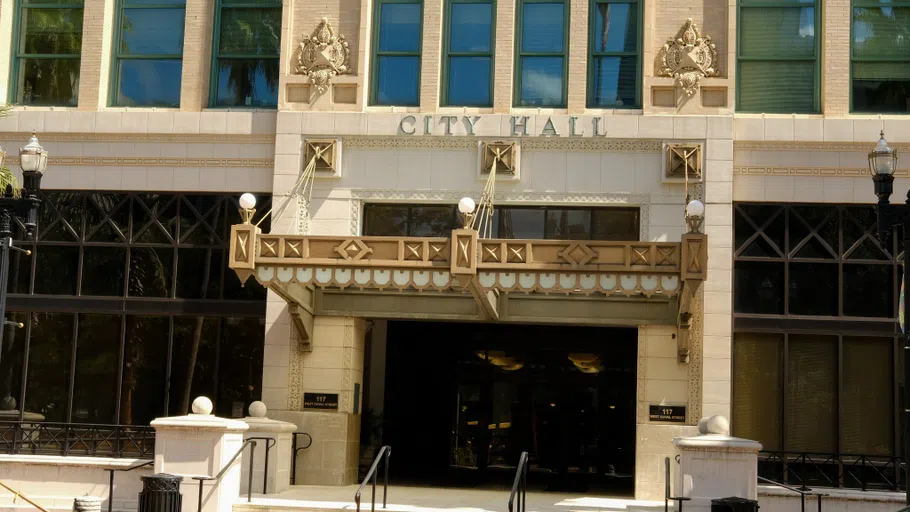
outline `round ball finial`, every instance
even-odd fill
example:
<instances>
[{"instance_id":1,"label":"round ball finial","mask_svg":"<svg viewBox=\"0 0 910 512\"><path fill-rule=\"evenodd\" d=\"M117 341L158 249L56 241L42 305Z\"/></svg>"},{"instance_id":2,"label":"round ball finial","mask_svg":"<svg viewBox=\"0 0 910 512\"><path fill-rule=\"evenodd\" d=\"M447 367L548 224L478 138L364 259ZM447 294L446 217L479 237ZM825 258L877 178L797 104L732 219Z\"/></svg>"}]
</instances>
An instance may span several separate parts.
<instances>
[{"instance_id":1,"label":"round ball finial","mask_svg":"<svg viewBox=\"0 0 910 512\"><path fill-rule=\"evenodd\" d=\"M728 419L720 414L707 418L706 423L706 429L708 434L722 435L727 436L730 432L730 427Z\"/></svg>"},{"instance_id":2,"label":"round ball finial","mask_svg":"<svg viewBox=\"0 0 910 512\"><path fill-rule=\"evenodd\" d=\"M255 401L250 404L248 409L250 417L262 418L266 417L267 409L266 405L260 401Z\"/></svg>"},{"instance_id":3,"label":"round ball finial","mask_svg":"<svg viewBox=\"0 0 910 512\"><path fill-rule=\"evenodd\" d=\"M213 409L213 405L212 401L208 398L204 396L200 396L195 399L192 404L192 411L194 414L205 415L210 415Z\"/></svg>"},{"instance_id":4,"label":"round ball finial","mask_svg":"<svg viewBox=\"0 0 910 512\"><path fill-rule=\"evenodd\" d=\"M704 417L699 421L698 426L698 433L701 435L706 435L708 432L707 425L708 417Z\"/></svg>"},{"instance_id":5,"label":"round ball finial","mask_svg":"<svg viewBox=\"0 0 910 512\"><path fill-rule=\"evenodd\" d=\"M458 206L459 211L463 214L470 214L474 212L476 205L473 199L469 197L464 197L459 201Z\"/></svg>"},{"instance_id":6,"label":"round ball finial","mask_svg":"<svg viewBox=\"0 0 910 512\"><path fill-rule=\"evenodd\" d=\"M256 199L254 195L250 193L245 193L240 196L239 203L242 208L247 209L251 209L255 207L256 203Z\"/></svg>"}]
</instances>

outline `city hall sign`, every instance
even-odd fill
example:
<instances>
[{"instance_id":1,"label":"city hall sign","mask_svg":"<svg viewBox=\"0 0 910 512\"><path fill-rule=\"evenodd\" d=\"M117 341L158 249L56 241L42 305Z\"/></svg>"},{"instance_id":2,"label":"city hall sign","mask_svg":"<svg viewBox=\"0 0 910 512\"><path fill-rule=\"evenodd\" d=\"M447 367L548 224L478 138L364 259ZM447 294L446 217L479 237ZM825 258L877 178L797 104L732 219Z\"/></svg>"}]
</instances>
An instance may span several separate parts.
<instances>
[{"instance_id":1,"label":"city hall sign","mask_svg":"<svg viewBox=\"0 0 910 512\"><path fill-rule=\"evenodd\" d=\"M409 135L480 136L492 133L500 135L499 125L507 120L508 124L502 131L501 136L522 137L532 136L555 137L565 136L572 137L601 137L606 135L604 118L599 116L544 116L468 115L459 116L451 115L415 115L411 114L402 116L398 124L398 134Z\"/></svg>"}]
</instances>

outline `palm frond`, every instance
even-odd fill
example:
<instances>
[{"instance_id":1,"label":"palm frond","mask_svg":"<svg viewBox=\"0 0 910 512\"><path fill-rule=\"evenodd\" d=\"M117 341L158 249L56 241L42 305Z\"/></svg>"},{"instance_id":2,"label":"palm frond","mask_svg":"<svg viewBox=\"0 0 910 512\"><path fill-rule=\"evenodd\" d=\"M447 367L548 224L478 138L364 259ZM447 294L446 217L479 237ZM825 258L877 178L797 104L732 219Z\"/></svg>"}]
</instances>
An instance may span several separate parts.
<instances>
[{"instance_id":1,"label":"palm frond","mask_svg":"<svg viewBox=\"0 0 910 512\"><path fill-rule=\"evenodd\" d=\"M9 185L12 189L14 197L19 197L21 192L21 188L15 175L9 168L5 167L0 168L0 191L5 191Z\"/></svg>"}]
</instances>

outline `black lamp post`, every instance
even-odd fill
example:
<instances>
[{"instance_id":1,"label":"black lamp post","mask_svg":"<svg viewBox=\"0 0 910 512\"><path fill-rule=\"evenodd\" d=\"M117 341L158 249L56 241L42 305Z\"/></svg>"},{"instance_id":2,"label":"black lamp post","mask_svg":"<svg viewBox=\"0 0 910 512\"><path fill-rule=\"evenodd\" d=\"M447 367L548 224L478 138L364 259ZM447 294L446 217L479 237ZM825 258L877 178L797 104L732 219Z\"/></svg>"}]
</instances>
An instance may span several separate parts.
<instances>
[{"instance_id":1,"label":"black lamp post","mask_svg":"<svg viewBox=\"0 0 910 512\"><path fill-rule=\"evenodd\" d=\"M910 272L908 272L907 258L910 257L910 190L904 204L891 204L889 199L893 192L894 173L897 167L898 156L896 151L889 146L882 130L881 137L876 146L868 155L869 168L873 178L875 194L879 198L876 207L878 239L886 248L893 229L903 228L902 252L903 256L903 289L905 294L910 292ZM910 443L910 338L907 327L901 325L904 338L904 389L903 398L904 408L903 434L905 470L906 504L910 505Z\"/></svg>"},{"instance_id":2,"label":"black lamp post","mask_svg":"<svg viewBox=\"0 0 910 512\"><path fill-rule=\"evenodd\" d=\"M0 329L0 349L3 345L6 325L22 326L19 323L6 321L6 304L8 281L10 250L20 250L30 255L30 251L24 251L12 245L13 224L14 216L24 219L27 239L33 239L37 224L37 213L40 202L38 194L42 177L47 165L47 151L41 146L34 132L28 144L20 149L20 166L23 174L22 189L16 190L9 184L5 190L0 191L0 318L2 322ZM0 150L0 169L7 154Z\"/></svg>"}]
</instances>

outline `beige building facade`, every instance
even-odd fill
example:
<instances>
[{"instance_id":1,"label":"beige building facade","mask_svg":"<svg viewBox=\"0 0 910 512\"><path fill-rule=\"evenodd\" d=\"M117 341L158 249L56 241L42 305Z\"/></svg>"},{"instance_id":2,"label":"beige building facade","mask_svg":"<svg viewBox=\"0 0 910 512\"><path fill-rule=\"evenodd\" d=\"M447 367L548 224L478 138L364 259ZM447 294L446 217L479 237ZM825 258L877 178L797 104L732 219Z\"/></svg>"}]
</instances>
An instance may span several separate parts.
<instances>
[{"instance_id":1,"label":"beige building facade","mask_svg":"<svg viewBox=\"0 0 910 512\"><path fill-rule=\"evenodd\" d=\"M568 353L598 351L614 338L631 350L632 381L599 380L596 396L631 404L624 419L608 416L614 402L600 397L587 458L556 461L546 471L597 475L591 488L614 485L640 499L663 499L665 458L674 454L671 438L693 434L701 417L731 417L734 434L764 442L765 475L782 480L779 467L808 453L833 453L842 474L829 485L856 487L843 468L860 455L894 474L899 455L895 253L858 258L891 269L862 279L889 279L878 296L845 277L853 244L864 245L872 228L845 215L875 202L866 156L882 132L899 151L910 143L910 120L905 113L859 112L857 43L850 41L854 5L844 0L804 5L766 30L739 25L750 5L731 1L641 0L634 2L500 0L486 3L490 27L471 28L458 50L455 0L328 2L285 1L257 19L261 39L230 47L231 2L194 0L179 5L180 59L176 104L143 106L125 100L128 53L143 51L122 29L129 2L87 0L70 7L80 24L74 76L62 105L40 104L37 84L59 71L29 72L30 62L72 52L28 49L28 3L0 0L0 60L0 93L15 109L0 121L0 144L12 155L34 130L52 157L42 188L55 192L129 194L135 211L152 195L221 194L232 216L240 193L253 193L260 201L253 223L269 213L248 268L239 268L234 254L244 243L224 226L221 266L246 274L246 288L271 287L265 299L229 305L261 316L249 393L216 402L216 414L235 417L254 398L266 403L271 418L292 422L314 442L296 458L296 484L344 485L356 482L361 464L381 444L408 439L411 428L440 433L431 441L446 458L437 467L491 468L496 435L520 422L519 405L498 421L488 412L490 435L471 434L468 462L457 458L461 420L431 415L428 394L402 392L420 387L397 362L426 349L430 368L439 354L442 331L467 323L476 333L521 332L523 344L564 344ZM503 285L502 276L522 268L492 267L481 251L472 271L496 298L486 302L461 289L430 285L434 248L441 255L458 241L456 205L466 196L479 203L490 185L493 211L501 211L493 235L475 242L496 238L503 264L515 238L542 257L533 286ZM841 297L832 310L791 309L806 282L792 280L816 261L836 261L837 273L811 275L822 283L834 276L836 296L855 294L880 307L853 313ZM75 331L95 305L39 302L43 294L34 278L10 300L12 309L33 319L46 307L75 312ZM874 365L884 346L886 380L851 396L850 356ZM696 234L706 243L698 274L685 289L687 236ZM736 47L744 39L792 55L807 68L780 68L759 49ZM469 393L446 388L435 390L440 409L457 409ZM68 383L70 402L61 423L77 423L79 371ZM878 404L876 422L846 421L866 399ZM380 252L371 236L394 237L399 252L378 263ZM687 225L686 204L694 198L704 203L703 226ZM119 384L113 420L98 423L124 424L125 385ZM49 416L51 408L30 411L26 385L12 389L23 411ZM495 385L485 379L479 402L497 410ZM774 296L757 305L744 298L766 282ZM810 98L788 113L775 101L790 94ZM804 340L835 351L813 356L796 352ZM539 432L500 441L519 452ZM457 86L481 99L466 107L453 99ZM416 209L429 207L436 216L413 230ZM172 52L153 49L137 60L173 60ZM533 12L534 5L563 10L563 25L551 21L552 11ZM807 233L774 231L778 216ZM197 246L181 237L174 243L176 258ZM806 245L826 246L829 256L799 254ZM161 417L180 401L172 383ZM172 291L163 293L180 305L178 262ZM908 171L899 169L896 190L910 188ZM293 243L307 244L313 252L294 260ZM146 242L123 233L131 255ZM527 326L555 326L595 331L538 331ZM453 72L457 58L477 59L463 72ZM830 375L831 382L795 378L802 373ZM177 304L167 315L203 315ZM826 397L803 408L792 405L813 395ZM129 347L130 328L118 327L122 346ZM234 69L232 59L268 62ZM338 401L326 410L311 402L319 398ZM412 271L401 282L381 272ZM577 435L571 431L549 437L551 444ZM215 227L213 216L197 208L196 216ZM369 419L394 409L396 421ZM830 357L835 364L809 368L810 362ZM548 212L528 221L516 211ZM333 250L316 259L316 242ZM83 298L86 283L65 294ZM768 110L737 107L768 101ZM427 347L406 345L419 333ZM236 371L222 358L220 376ZM289 244L269 255L266 243ZM752 242L778 254L751 252ZM123 306L131 311L129 276ZM571 284L545 284L570 274ZM533 389L534 375L515 389ZM533 47L557 39L556 49ZM82 363L74 347L73 369ZM447 207L452 221L437 217ZM111 381L125 382L123 369ZM890 490L897 482L874 483Z\"/></svg>"}]
</instances>

